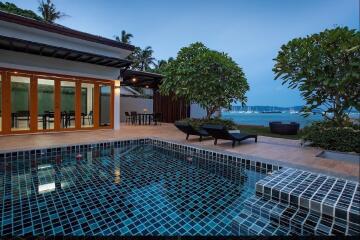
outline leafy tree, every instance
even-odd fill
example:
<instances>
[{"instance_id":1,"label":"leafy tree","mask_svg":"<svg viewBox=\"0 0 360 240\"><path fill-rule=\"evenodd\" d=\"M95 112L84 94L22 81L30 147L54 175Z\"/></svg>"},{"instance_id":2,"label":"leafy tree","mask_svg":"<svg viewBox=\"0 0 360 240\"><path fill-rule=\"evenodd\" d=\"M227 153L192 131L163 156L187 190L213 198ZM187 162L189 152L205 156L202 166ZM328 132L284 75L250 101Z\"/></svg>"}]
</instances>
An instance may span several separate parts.
<instances>
[{"instance_id":1,"label":"leafy tree","mask_svg":"<svg viewBox=\"0 0 360 240\"><path fill-rule=\"evenodd\" d=\"M174 93L176 97L182 97L189 102L196 102L207 111L207 119L209 119L215 112L221 108L230 108L232 103L238 100L243 104L247 101L245 93L250 89L242 69L226 54L208 49L204 44L197 42L181 49L178 54L176 59L168 63L164 72L165 78L160 86L160 90L162 94L167 95Z\"/></svg>"},{"instance_id":2,"label":"leafy tree","mask_svg":"<svg viewBox=\"0 0 360 240\"><path fill-rule=\"evenodd\" d=\"M130 39L134 37L133 36L131 33L128 33L124 30L122 30L121 34L121 38L120 36L115 36L115 40L116 40L123 43L129 44L131 43Z\"/></svg>"},{"instance_id":3,"label":"leafy tree","mask_svg":"<svg viewBox=\"0 0 360 240\"><path fill-rule=\"evenodd\" d=\"M153 69L151 69L152 72L159 73L161 74L166 68L168 64L172 61L174 61L174 58L171 57L167 60L158 60L155 64Z\"/></svg>"},{"instance_id":4,"label":"leafy tree","mask_svg":"<svg viewBox=\"0 0 360 240\"><path fill-rule=\"evenodd\" d=\"M57 10L55 4L51 1L53 0L46 0L46 2L43 1L45 0L41 0L39 3L38 11L40 12L42 16L44 21L51 23L53 23L57 20L66 16L67 16L66 14L61 12Z\"/></svg>"},{"instance_id":5,"label":"leafy tree","mask_svg":"<svg viewBox=\"0 0 360 240\"><path fill-rule=\"evenodd\" d=\"M0 2L0 10L3 11L10 13L16 14L22 16L30 18L37 20L41 20L43 19L34 12L30 10L28 10L22 9L16 6L15 4L7 2L3 3L4 2Z\"/></svg>"},{"instance_id":6,"label":"leafy tree","mask_svg":"<svg viewBox=\"0 0 360 240\"><path fill-rule=\"evenodd\" d=\"M322 111L325 118L338 126L343 126L348 118L347 112L353 108L360 110L360 35L359 31L354 30L350 30L346 27L339 27L328 30L302 38L296 38L283 45L276 58L273 70L276 75L275 79L282 79L282 84L289 84L290 89L298 88L306 102L304 110L308 112L314 110L318 110Z\"/></svg>"}]
</instances>

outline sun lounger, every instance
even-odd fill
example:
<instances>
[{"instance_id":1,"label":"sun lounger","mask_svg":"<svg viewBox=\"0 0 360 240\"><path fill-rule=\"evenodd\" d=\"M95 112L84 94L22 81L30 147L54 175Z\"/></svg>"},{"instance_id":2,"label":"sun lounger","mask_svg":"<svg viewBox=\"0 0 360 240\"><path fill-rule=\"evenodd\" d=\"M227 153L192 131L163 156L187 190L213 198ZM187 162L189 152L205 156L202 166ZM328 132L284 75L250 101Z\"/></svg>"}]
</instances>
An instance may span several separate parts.
<instances>
[{"instance_id":1,"label":"sun lounger","mask_svg":"<svg viewBox=\"0 0 360 240\"><path fill-rule=\"evenodd\" d=\"M189 124L190 123L178 121L176 123L175 121L175 126L181 131L185 133L187 136L186 135L186 140L188 140L190 134L191 135L200 136L199 141L202 141L202 138L205 137L209 136L208 132L202 129L196 129Z\"/></svg>"},{"instance_id":2,"label":"sun lounger","mask_svg":"<svg viewBox=\"0 0 360 240\"><path fill-rule=\"evenodd\" d=\"M202 128L208 132L215 140L214 139L214 143L216 146L218 138L219 139L230 140L232 141L232 146L234 147L236 142L240 142L239 143L244 140L250 138L254 138L256 143L257 141L257 135L253 134L239 133L231 133L227 130L225 126L219 125L203 125Z\"/></svg>"}]
</instances>

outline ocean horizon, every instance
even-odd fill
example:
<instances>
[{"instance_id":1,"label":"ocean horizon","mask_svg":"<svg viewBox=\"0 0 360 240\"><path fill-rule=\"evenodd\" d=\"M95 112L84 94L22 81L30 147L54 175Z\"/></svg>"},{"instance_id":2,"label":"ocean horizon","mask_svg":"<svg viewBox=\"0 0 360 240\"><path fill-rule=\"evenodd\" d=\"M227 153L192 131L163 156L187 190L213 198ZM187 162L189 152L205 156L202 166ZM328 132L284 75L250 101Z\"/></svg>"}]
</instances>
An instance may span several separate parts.
<instances>
[{"instance_id":1,"label":"ocean horizon","mask_svg":"<svg viewBox=\"0 0 360 240\"><path fill-rule=\"evenodd\" d=\"M228 111L223 113L222 111L221 118L226 119L233 120L236 124L248 125L269 126L269 122L274 121L280 121L285 123L296 122L300 124L300 129L310 124L315 121L319 121L323 120L323 116L320 114L312 114L305 118L301 113L295 112L296 113L290 112L271 113L253 112L240 112ZM352 113L351 116L353 118L359 118L359 113Z\"/></svg>"}]
</instances>

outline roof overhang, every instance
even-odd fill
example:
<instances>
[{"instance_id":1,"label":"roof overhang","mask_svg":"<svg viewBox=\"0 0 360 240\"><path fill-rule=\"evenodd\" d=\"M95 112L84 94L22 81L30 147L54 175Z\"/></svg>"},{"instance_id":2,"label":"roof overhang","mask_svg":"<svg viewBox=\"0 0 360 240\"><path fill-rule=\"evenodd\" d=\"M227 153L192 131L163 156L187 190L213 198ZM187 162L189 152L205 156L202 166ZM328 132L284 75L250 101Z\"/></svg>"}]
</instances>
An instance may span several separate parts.
<instances>
[{"instance_id":1,"label":"roof overhang","mask_svg":"<svg viewBox=\"0 0 360 240\"><path fill-rule=\"evenodd\" d=\"M164 76L160 74L148 72L139 71L135 70L127 70L122 74L123 80L121 84L123 86L141 87L150 88L158 88L159 85Z\"/></svg>"},{"instance_id":2,"label":"roof overhang","mask_svg":"<svg viewBox=\"0 0 360 240\"><path fill-rule=\"evenodd\" d=\"M75 30L58 24L52 23L48 23L44 21L40 21L30 18L14 14L11 14L0 10L0 21L4 21L7 22L21 25L26 27L35 28L43 31L50 32L58 34L69 37L97 43L113 47L124 49L130 51L135 51L135 46L110 39L95 35Z\"/></svg>"},{"instance_id":3,"label":"roof overhang","mask_svg":"<svg viewBox=\"0 0 360 240\"><path fill-rule=\"evenodd\" d=\"M31 54L62 59L67 60L80 62L99 65L109 67L121 68L130 66L132 62L128 60L119 58L114 58L106 56L65 48L25 40L4 36L0 35L0 49L26 53Z\"/></svg>"}]
</instances>

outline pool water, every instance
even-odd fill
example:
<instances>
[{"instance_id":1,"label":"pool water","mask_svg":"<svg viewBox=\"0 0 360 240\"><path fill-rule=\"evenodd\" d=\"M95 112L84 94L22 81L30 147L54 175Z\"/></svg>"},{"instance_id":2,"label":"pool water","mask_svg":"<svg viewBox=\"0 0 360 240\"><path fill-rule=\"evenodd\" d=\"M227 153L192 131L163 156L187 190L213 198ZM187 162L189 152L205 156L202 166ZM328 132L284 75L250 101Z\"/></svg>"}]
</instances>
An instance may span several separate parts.
<instances>
[{"instance_id":1,"label":"pool water","mask_svg":"<svg viewBox=\"0 0 360 240\"><path fill-rule=\"evenodd\" d=\"M204 235L221 236L231 235L231 223L243 208L242 203L255 194L255 182L266 176L264 173L253 171L239 167L229 166L205 159L193 157L147 144L132 146L103 148L80 152L72 152L55 156L39 156L28 159L20 158L0 164L0 235L171 235Z\"/></svg>"}]
</instances>

